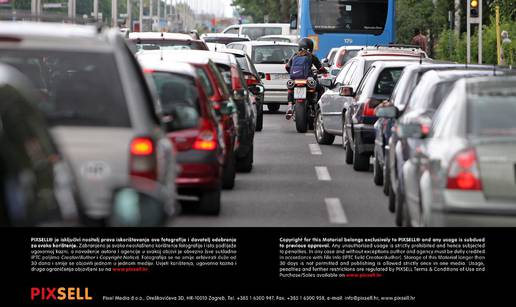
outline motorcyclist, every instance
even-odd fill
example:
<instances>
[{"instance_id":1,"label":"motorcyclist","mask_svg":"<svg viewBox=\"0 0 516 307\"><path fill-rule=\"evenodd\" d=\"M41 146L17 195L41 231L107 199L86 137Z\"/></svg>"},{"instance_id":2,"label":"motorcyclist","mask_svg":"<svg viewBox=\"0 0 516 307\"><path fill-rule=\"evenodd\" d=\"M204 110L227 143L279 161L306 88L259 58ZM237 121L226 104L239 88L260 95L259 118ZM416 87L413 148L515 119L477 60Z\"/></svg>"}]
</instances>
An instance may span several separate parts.
<instances>
[{"instance_id":1,"label":"motorcyclist","mask_svg":"<svg viewBox=\"0 0 516 307\"><path fill-rule=\"evenodd\" d=\"M311 69L313 65L319 72L323 73L327 71L322 65L319 59L313 53L314 44L312 40L308 38L303 38L298 42L299 47L298 52L291 57L285 67L286 71L291 75L291 79L294 79L291 73L291 69L293 64L293 60L297 57L308 57L311 63L310 67ZM286 119L288 120L292 117L293 113L292 105L294 100L292 91L288 93L288 107L286 115ZM317 83L316 88L319 98L324 91L323 87L317 82L317 74L314 74L310 68L310 75L304 77L312 77Z\"/></svg>"}]
</instances>

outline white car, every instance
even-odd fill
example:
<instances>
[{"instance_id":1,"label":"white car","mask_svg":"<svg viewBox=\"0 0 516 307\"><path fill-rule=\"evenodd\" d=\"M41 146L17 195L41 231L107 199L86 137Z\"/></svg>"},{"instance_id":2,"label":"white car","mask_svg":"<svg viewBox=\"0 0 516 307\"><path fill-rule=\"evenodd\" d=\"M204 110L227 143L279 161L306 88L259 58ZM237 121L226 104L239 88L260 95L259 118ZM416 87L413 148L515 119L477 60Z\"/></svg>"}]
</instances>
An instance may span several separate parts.
<instances>
[{"instance_id":1,"label":"white car","mask_svg":"<svg viewBox=\"0 0 516 307\"><path fill-rule=\"evenodd\" d=\"M246 35L233 34L215 33L205 33L207 34L202 34L200 38L202 40L208 44L209 43L215 43L227 45L227 44L235 42L248 41L252 40Z\"/></svg>"},{"instance_id":2,"label":"white car","mask_svg":"<svg viewBox=\"0 0 516 307\"><path fill-rule=\"evenodd\" d=\"M162 49L167 50L209 50L205 42L201 40L193 39L190 35L179 33L157 32L130 32L128 39L137 45L137 51L154 50L158 50Z\"/></svg>"},{"instance_id":3,"label":"white car","mask_svg":"<svg viewBox=\"0 0 516 307\"><path fill-rule=\"evenodd\" d=\"M266 35L255 39L258 41L270 41L281 42L294 43L298 43L299 39L300 38L296 35Z\"/></svg>"},{"instance_id":4,"label":"white car","mask_svg":"<svg viewBox=\"0 0 516 307\"><path fill-rule=\"evenodd\" d=\"M250 57L258 71L265 74L263 81L265 89L265 103L270 111L275 111L279 110L281 104L287 104L288 100L288 90L286 84L290 77L285 68L286 63L298 50L298 45L291 43L283 43L264 41L253 41L249 42L241 42L228 44L226 48L241 50L245 51Z\"/></svg>"},{"instance_id":5,"label":"white car","mask_svg":"<svg viewBox=\"0 0 516 307\"><path fill-rule=\"evenodd\" d=\"M286 23L259 23L255 24L250 24L232 25L225 29L222 33L231 34L247 35L252 39L250 40L255 40L260 37L267 35L290 35L291 33L290 24Z\"/></svg>"}]
</instances>

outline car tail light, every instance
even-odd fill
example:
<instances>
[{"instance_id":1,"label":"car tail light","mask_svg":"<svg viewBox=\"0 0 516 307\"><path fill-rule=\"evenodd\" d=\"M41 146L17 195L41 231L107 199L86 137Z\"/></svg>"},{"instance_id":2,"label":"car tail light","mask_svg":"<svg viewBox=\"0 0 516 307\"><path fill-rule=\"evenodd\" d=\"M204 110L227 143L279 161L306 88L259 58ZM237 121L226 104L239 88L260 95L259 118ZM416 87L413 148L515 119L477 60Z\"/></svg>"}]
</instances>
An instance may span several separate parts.
<instances>
[{"instance_id":1,"label":"car tail light","mask_svg":"<svg viewBox=\"0 0 516 307\"><path fill-rule=\"evenodd\" d=\"M257 78L253 75L249 74L244 74L244 77L248 86L251 86L259 84L259 82Z\"/></svg>"},{"instance_id":2,"label":"car tail light","mask_svg":"<svg viewBox=\"0 0 516 307\"><path fill-rule=\"evenodd\" d=\"M232 66L231 69L231 78L232 86L233 90L239 90L243 89L243 85L240 78L239 74L238 69L236 66Z\"/></svg>"},{"instance_id":3,"label":"car tail light","mask_svg":"<svg viewBox=\"0 0 516 307\"><path fill-rule=\"evenodd\" d=\"M148 68L144 68L143 71L144 73L148 73L151 74L155 72L155 70L153 69Z\"/></svg>"},{"instance_id":4,"label":"car tail light","mask_svg":"<svg viewBox=\"0 0 516 307\"><path fill-rule=\"evenodd\" d=\"M370 106L370 104L375 102L374 100L370 99L364 103L362 114L365 117L374 117L375 115L375 108Z\"/></svg>"},{"instance_id":5,"label":"car tail light","mask_svg":"<svg viewBox=\"0 0 516 307\"><path fill-rule=\"evenodd\" d=\"M270 73L266 73L265 78L266 76L266 80L270 81L271 80L271 76Z\"/></svg>"},{"instance_id":6,"label":"car tail light","mask_svg":"<svg viewBox=\"0 0 516 307\"><path fill-rule=\"evenodd\" d=\"M157 179L157 169L156 154L155 145L152 139L147 137L137 137L132 140L130 146L130 173L131 177L138 177L150 179L155 180Z\"/></svg>"},{"instance_id":7,"label":"car tail light","mask_svg":"<svg viewBox=\"0 0 516 307\"><path fill-rule=\"evenodd\" d=\"M0 42L14 43L18 43L22 41L22 39L17 37L5 36L0 36Z\"/></svg>"},{"instance_id":8,"label":"car tail light","mask_svg":"<svg viewBox=\"0 0 516 307\"><path fill-rule=\"evenodd\" d=\"M217 149L217 133L215 128L209 120L203 119L201 123L201 127L200 132L192 146L193 149L198 150L211 151Z\"/></svg>"},{"instance_id":9,"label":"car tail light","mask_svg":"<svg viewBox=\"0 0 516 307\"><path fill-rule=\"evenodd\" d=\"M476 152L472 149L467 149L456 154L452 161L448 171L447 189L458 190L482 190L482 185L481 183Z\"/></svg>"}]
</instances>

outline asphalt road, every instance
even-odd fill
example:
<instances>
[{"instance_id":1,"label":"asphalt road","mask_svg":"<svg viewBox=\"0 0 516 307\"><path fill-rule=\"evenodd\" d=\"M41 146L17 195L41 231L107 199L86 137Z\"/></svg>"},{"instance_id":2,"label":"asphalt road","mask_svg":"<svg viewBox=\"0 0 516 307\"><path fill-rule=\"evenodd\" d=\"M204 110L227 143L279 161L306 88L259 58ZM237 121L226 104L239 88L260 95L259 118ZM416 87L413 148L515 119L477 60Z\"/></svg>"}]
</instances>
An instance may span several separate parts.
<instances>
[{"instance_id":1,"label":"asphalt road","mask_svg":"<svg viewBox=\"0 0 516 307\"><path fill-rule=\"evenodd\" d=\"M394 226L394 217L387 210L387 200L380 188L373 185L371 172L356 173L350 165L345 164L341 138L337 137L331 146L317 145L312 132L305 134L296 133L293 121L286 121L283 112L264 114L264 130L256 134L255 139L254 167L251 173L247 174L238 173L235 189L230 191L223 191L221 214L216 217L205 216L191 213L179 216L173 221L172 226L190 227L313 227L365 226L369 227Z\"/></svg>"}]
</instances>

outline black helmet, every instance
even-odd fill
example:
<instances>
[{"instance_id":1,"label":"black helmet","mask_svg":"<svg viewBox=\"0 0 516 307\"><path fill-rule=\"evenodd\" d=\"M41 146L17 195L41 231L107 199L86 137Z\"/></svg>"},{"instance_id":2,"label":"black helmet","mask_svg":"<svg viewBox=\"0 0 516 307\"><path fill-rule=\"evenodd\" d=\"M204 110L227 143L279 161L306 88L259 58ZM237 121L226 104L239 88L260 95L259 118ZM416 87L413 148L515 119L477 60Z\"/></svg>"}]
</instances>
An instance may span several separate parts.
<instances>
[{"instance_id":1,"label":"black helmet","mask_svg":"<svg viewBox=\"0 0 516 307\"><path fill-rule=\"evenodd\" d=\"M300 40L298 44L299 48L299 50L308 50L309 52L313 52L314 44L312 40L308 38L304 38Z\"/></svg>"}]
</instances>

